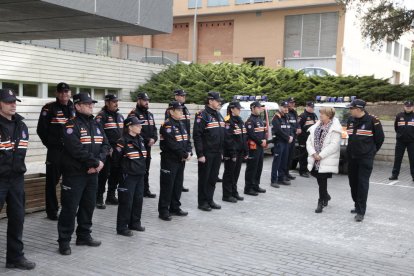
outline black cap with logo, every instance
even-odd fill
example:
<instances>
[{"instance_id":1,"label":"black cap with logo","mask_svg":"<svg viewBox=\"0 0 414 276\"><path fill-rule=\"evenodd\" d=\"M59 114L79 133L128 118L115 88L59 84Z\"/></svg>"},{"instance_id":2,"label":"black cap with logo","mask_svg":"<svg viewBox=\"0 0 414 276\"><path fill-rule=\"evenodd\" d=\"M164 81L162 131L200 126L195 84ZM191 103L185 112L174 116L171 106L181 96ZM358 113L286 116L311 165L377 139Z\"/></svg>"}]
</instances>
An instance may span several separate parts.
<instances>
[{"instance_id":1,"label":"black cap with logo","mask_svg":"<svg viewBox=\"0 0 414 276\"><path fill-rule=\"evenodd\" d=\"M360 99L356 99L352 101L347 107L351 109L354 108L359 108L364 109L366 105L366 102Z\"/></svg>"},{"instance_id":2,"label":"black cap with logo","mask_svg":"<svg viewBox=\"0 0 414 276\"><path fill-rule=\"evenodd\" d=\"M182 104L180 102L176 101L172 101L171 103L170 101L168 108L171 109L182 109L184 108Z\"/></svg>"},{"instance_id":3,"label":"black cap with logo","mask_svg":"<svg viewBox=\"0 0 414 276\"><path fill-rule=\"evenodd\" d=\"M21 100L17 98L14 92L10 89L4 88L6 89L0 89L0 101L3 102L13 102L17 101L21 102Z\"/></svg>"},{"instance_id":4,"label":"black cap with logo","mask_svg":"<svg viewBox=\"0 0 414 276\"><path fill-rule=\"evenodd\" d=\"M118 95L111 94L107 94L109 95L105 95L105 101L117 101L119 100L117 96Z\"/></svg>"},{"instance_id":5,"label":"black cap with logo","mask_svg":"<svg viewBox=\"0 0 414 276\"><path fill-rule=\"evenodd\" d=\"M89 93L78 93L80 94L75 94L73 97L73 102L74 104L79 103L97 103L97 101L93 100L90 95Z\"/></svg>"},{"instance_id":6,"label":"black cap with logo","mask_svg":"<svg viewBox=\"0 0 414 276\"><path fill-rule=\"evenodd\" d=\"M281 101L279 105L283 107L288 107L289 106L289 102L285 100L283 101Z\"/></svg>"},{"instance_id":7,"label":"black cap with logo","mask_svg":"<svg viewBox=\"0 0 414 276\"><path fill-rule=\"evenodd\" d=\"M220 101L220 102L224 100L220 97L220 93L219 92L211 91L207 93L209 94L208 95L207 98L210 99L218 101Z\"/></svg>"},{"instance_id":8,"label":"black cap with logo","mask_svg":"<svg viewBox=\"0 0 414 276\"><path fill-rule=\"evenodd\" d=\"M230 102L228 106L228 108L233 108L242 109L241 104L240 106L240 102L236 101L234 102Z\"/></svg>"},{"instance_id":9,"label":"black cap with logo","mask_svg":"<svg viewBox=\"0 0 414 276\"><path fill-rule=\"evenodd\" d=\"M134 116L135 117L130 117L124 120L124 127L127 127L131 125L141 125L145 122L143 120L139 120L138 118Z\"/></svg>"},{"instance_id":10,"label":"black cap with logo","mask_svg":"<svg viewBox=\"0 0 414 276\"><path fill-rule=\"evenodd\" d=\"M137 99L147 100L150 100L150 98L146 92L140 92L139 94L138 92Z\"/></svg>"},{"instance_id":11,"label":"black cap with logo","mask_svg":"<svg viewBox=\"0 0 414 276\"><path fill-rule=\"evenodd\" d=\"M411 107L414 105L414 104L413 100L407 100L404 102L404 106Z\"/></svg>"},{"instance_id":12,"label":"black cap with logo","mask_svg":"<svg viewBox=\"0 0 414 276\"><path fill-rule=\"evenodd\" d=\"M257 107L264 107L265 105L257 101L255 101L251 103L250 106L251 109Z\"/></svg>"},{"instance_id":13,"label":"black cap with logo","mask_svg":"<svg viewBox=\"0 0 414 276\"><path fill-rule=\"evenodd\" d=\"M311 101L307 101L306 104L307 108L308 107L314 108L314 102Z\"/></svg>"},{"instance_id":14,"label":"black cap with logo","mask_svg":"<svg viewBox=\"0 0 414 276\"><path fill-rule=\"evenodd\" d=\"M70 86L66 83L62 82L58 84L57 83L56 91L59 92L69 91L70 90Z\"/></svg>"},{"instance_id":15,"label":"black cap with logo","mask_svg":"<svg viewBox=\"0 0 414 276\"><path fill-rule=\"evenodd\" d=\"M296 102L294 101L296 100L292 97L289 97L287 100L287 102L292 103Z\"/></svg>"},{"instance_id":16,"label":"black cap with logo","mask_svg":"<svg viewBox=\"0 0 414 276\"><path fill-rule=\"evenodd\" d=\"M179 96L186 96L187 93L182 89L177 89L173 91L174 95Z\"/></svg>"}]
</instances>

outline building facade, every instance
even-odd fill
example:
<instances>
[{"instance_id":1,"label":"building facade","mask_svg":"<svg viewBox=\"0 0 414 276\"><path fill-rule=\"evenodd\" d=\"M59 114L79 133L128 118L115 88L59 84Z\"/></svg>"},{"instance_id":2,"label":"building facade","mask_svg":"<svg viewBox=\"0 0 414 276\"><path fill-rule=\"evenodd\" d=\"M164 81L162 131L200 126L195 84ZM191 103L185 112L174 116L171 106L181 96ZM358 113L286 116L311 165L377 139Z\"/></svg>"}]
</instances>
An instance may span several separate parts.
<instances>
[{"instance_id":1,"label":"building facade","mask_svg":"<svg viewBox=\"0 0 414 276\"><path fill-rule=\"evenodd\" d=\"M249 63L276 68L286 67L297 69L308 67L322 67L330 69L340 74L353 75L373 75L379 78L390 78L391 83L408 83L410 63L411 41L405 37L391 45L375 51L370 49L367 42L361 38L360 31L355 21L356 15L351 12L344 13L343 8L334 0L173 0L173 29L171 34L131 37L121 37L120 40L127 43L166 50L178 53L181 61L195 61L201 63L216 62ZM194 17L197 13L196 27L194 30Z\"/></svg>"}]
</instances>

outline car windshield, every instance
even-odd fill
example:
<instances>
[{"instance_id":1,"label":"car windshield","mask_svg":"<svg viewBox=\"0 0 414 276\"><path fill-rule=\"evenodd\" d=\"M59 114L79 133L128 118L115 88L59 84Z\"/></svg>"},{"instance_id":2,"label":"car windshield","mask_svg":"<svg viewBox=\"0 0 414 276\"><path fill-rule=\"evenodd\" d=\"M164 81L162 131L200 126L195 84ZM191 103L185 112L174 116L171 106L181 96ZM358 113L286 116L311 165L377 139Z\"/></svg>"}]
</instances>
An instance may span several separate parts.
<instances>
[{"instance_id":1,"label":"car windshield","mask_svg":"<svg viewBox=\"0 0 414 276\"><path fill-rule=\"evenodd\" d=\"M349 117L349 109L348 109L344 107L339 107L333 106L334 109L335 107L335 117L338 118L342 126L346 125L347 121ZM320 108L322 108L322 106L315 106L315 113L318 117L319 119L320 115Z\"/></svg>"}]
</instances>

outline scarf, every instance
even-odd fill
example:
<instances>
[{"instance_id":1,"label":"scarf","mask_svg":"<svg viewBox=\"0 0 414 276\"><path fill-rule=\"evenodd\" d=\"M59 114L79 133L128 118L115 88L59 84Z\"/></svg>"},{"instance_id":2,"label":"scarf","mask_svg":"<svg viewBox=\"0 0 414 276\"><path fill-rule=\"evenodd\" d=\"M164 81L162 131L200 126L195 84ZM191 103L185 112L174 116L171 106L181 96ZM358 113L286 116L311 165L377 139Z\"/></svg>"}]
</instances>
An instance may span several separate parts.
<instances>
[{"instance_id":1,"label":"scarf","mask_svg":"<svg viewBox=\"0 0 414 276\"><path fill-rule=\"evenodd\" d=\"M314 147L317 154L319 154L322 150L323 145L326 135L327 135L332 124L332 121L331 121L327 124L322 124L322 121L320 124L316 129L314 133ZM314 165L316 170L319 170L320 162L320 160L315 160L315 164Z\"/></svg>"}]
</instances>

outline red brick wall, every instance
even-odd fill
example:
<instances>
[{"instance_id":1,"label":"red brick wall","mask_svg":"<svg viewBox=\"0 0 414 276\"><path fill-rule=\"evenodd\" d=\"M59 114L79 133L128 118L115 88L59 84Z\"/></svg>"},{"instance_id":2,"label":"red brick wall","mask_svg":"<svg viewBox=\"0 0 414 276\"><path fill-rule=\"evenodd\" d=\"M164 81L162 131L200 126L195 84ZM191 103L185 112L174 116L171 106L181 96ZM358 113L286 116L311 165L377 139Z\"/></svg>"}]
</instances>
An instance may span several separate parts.
<instances>
[{"instance_id":1,"label":"red brick wall","mask_svg":"<svg viewBox=\"0 0 414 276\"><path fill-rule=\"evenodd\" d=\"M171 34L154 35L152 42L153 48L168 51L174 52L179 54L179 60L192 60L188 57L189 41L189 27L188 23L177 23L173 25L173 30Z\"/></svg>"}]
</instances>

